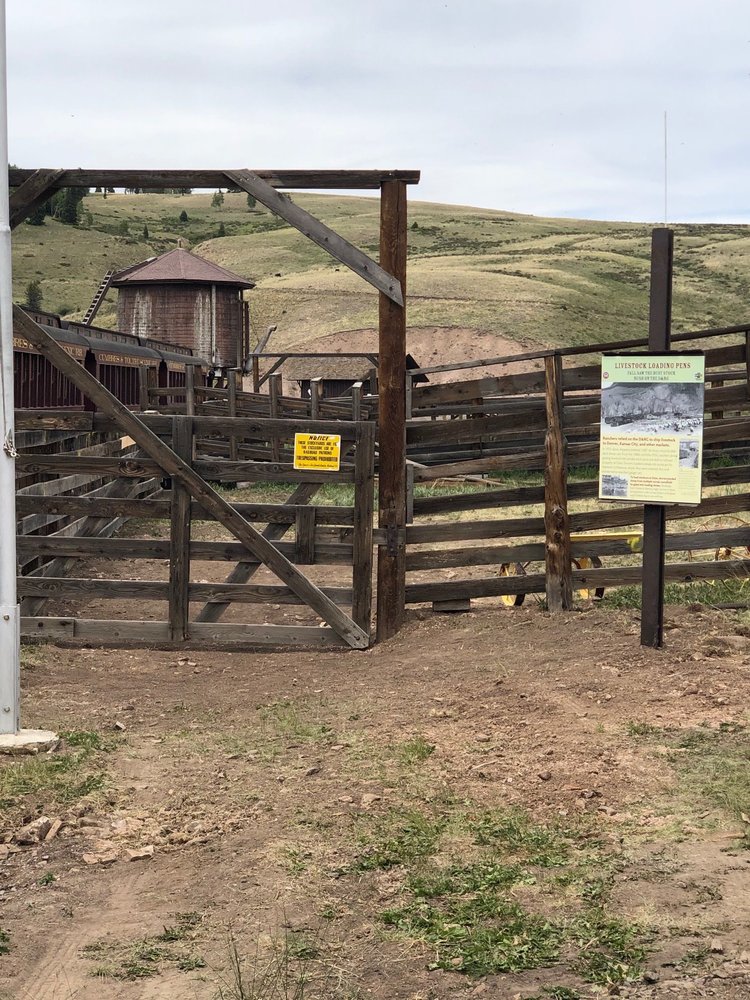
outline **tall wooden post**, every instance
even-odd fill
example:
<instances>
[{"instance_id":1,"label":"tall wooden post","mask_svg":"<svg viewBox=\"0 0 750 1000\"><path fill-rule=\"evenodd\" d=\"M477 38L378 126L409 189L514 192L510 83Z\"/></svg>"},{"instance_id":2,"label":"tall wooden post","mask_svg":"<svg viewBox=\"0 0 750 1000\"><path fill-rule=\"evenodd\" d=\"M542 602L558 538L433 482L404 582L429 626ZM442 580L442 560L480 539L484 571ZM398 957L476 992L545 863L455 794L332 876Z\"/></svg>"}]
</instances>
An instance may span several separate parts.
<instances>
[{"instance_id":1,"label":"tall wooden post","mask_svg":"<svg viewBox=\"0 0 750 1000\"><path fill-rule=\"evenodd\" d=\"M572 609L571 549L567 500L567 445L563 427L563 372L561 355L555 354L545 358L545 395L547 422L547 430L545 440L546 457L545 478L545 550L547 607L551 613Z\"/></svg>"},{"instance_id":2,"label":"tall wooden post","mask_svg":"<svg viewBox=\"0 0 750 1000\"><path fill-rule=\"evenodd\" d=\"M238 372L234 368L227 371L228 407L228 415L230 419L229 423L230 431L233 425L233 420L237 415ZM236 462L238 458L238 438L232 433L229 434L229 459Z\"/></svg>"},{"instance_id":3,"label":"tall wooden post","mask_svg":"<svg viewBox=\"0 0 750 1000\"><path fill-rule=\"evenodd\" d=\"M189 638L189 587L190 573L191 495L183 484L173 479L172 483L171 504L169 590L169 616L170 636L173 641L182 641ZM185 462L192 463L193 445L193 417L172 417L172 449Z\"/></svg>"},{"instance_id":4,"label":"tall wooden post","mask_svg":"<svg viewBox=\"0 0 750 1000\"><path fill-rule=\"evenodd\" d=\"M663 505L644 504L644 531L642 577L641 620L641 645L660 648L663 644L664 572L665 550L665 509ZM670 349L672 296L673 253L673 231L666 228L655 228L652 233L650 302L649 311L649 352L664 353Z\"/></svg>"},{"instance_id":5,"label":"tall wooden post","mask_svg":"<svg viewBox=\"0 0 750 1000\"><path fill-rule=\"evenodd\" d=\"M399 305L380 292L379 299L379 526L385 533L385 543L378 546L377 595L377 638L382 641L396 634L402 622L405 606L406 547L405 542L406 498L405 448L406 298L407 220L406 184L401 181L389 180L381 184L380 253L380 266L400 281L405 305Z\"/></svg>"}]
</instances>

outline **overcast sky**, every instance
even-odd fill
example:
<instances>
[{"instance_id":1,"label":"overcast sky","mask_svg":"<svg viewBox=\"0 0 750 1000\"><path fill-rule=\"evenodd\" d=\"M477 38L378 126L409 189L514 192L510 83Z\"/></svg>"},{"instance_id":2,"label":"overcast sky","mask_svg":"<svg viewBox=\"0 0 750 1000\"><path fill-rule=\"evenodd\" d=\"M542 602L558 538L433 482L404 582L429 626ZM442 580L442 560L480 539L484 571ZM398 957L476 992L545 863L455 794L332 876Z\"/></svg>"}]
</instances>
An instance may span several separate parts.
<instances>
[{"instance_id":1,"label":"overcast sky","mask_svg":"<svg viewBox=\"0 0 750 1000\"><path fill-rule=\"evenodd\" d=\"M750 222L750 0L285 0L281 3L253 0L124 0L7 0L10 160L21 166L108 167L420 168L423 180L409 197L543 215L664 222L664 111L668 113L668 221Z\"/></svg>"}]
</instances>

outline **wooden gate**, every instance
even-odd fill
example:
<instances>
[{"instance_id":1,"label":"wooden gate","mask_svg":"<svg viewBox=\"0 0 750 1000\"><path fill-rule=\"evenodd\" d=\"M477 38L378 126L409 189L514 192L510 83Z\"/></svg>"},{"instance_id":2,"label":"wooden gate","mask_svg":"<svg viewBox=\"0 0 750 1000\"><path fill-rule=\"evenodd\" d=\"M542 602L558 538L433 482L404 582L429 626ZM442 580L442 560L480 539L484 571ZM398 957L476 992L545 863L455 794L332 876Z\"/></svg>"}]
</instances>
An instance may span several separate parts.
<instances>
[{"instance_id":1,"label":"wooden gate","mask_svg":"<svg viewBox=\"0 0 750 1000\"><path fill-rule=\"evenodd\" d=\"M137 415L129 411L18 308L14 322L37 348L93 401L100 412L70 414L67 424L89 421L91 430L125 433L139 449L137 457L18 456L19 472L41 474L96 473L129 481L162 480L162 491L147 499L132 496L80 497L55 495L33 498L34 512L169 521L169 538L91 538L51 536L20 536L18 543L21 555L57 559L168 559L169 580L50 577L41 574L18 578L19 596L23 601L101 599L167 601L169 611L164 621L95 619L68 616L22 615L22 635L81 639L89 642L194 643L239 642L245 645L344 645L361 649L369 646L372 584L374 425L368 422L271 420L237 417ZM296 432L341 434L342 460L339 472L303 472L292 469L290 444ZM218 620L236 602L304 605L315 612L324 627L306 625L223 623ZM232 504L212 485L238 482L297 482L287 502ZM330 588L316 585L298 566L328 559L352 564L352 588ZM202 559L235 561L236 567L221 584L191 581L191 564ZM354 503L340 506L309 504L323 482L353 483ZM194 521L210 518L227 530L230 541L203 541L192 539ZM276 577L273 585L248 583L262 565ZM238 459L223 459L227 440ZM191 615L190 602L203 604L197 614ZM294 540L283 537L294 527Z\"/></svg>"}]
</instances>

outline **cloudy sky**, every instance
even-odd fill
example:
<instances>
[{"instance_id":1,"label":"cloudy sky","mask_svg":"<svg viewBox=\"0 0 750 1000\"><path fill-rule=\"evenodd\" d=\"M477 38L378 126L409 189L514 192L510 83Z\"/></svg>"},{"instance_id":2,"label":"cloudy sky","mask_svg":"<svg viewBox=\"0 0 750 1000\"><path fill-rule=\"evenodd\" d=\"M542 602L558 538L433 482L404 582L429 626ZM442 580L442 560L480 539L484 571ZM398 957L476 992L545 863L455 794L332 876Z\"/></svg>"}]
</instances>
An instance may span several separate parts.
<instances>
[{"instance_id":1,"label":"cloudy sky","mask_svg":"<svg viewBox=\"0 0 750 1000\"><path fill-rule=\"evenodd\" d=\"M253 0L125 0L7 0L10 160L22 166L329 168L420 168L423 180L409 197L546 215L664 222L664 111L668 116L668 221L750 222L750 0L309 0L286 0L278 4Z\"/></svg>"}]
</instances>

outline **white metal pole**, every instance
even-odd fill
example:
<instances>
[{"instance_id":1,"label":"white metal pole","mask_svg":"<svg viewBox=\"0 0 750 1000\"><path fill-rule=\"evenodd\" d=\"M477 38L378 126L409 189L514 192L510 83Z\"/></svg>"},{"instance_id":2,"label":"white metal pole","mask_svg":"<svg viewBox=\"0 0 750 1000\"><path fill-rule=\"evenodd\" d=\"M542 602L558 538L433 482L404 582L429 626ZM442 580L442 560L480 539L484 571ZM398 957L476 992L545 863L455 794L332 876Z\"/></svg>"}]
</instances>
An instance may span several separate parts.
<instances>
[{"instance_id":1,"label":"white metal pole","mask_svg":"<svg viewBox=\"0 0 750 1000\"><path fill-rule=\"evenodd\" d=\"M16 543L14 414L11 248L9 214L6 43L5 0L0 0L0 734L16 734L20 728L20 620L16 594Z\"/></svg>"}]
</instances>

